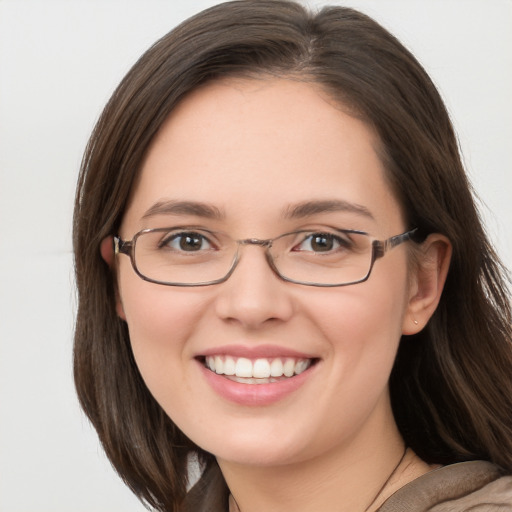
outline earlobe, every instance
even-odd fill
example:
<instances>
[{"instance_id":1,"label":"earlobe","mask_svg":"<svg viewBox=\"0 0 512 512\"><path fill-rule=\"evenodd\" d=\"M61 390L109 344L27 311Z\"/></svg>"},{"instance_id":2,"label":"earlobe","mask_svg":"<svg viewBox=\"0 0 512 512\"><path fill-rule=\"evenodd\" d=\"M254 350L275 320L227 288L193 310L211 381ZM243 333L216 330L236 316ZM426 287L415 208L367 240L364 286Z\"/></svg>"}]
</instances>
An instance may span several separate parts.
<instances>
[{"instance_id":1,"label":"earlobe","mask_svg":"<svg viewBox=\"0 0 512 512\"><path fill-rule=\"evenodd\" d=\"M120 299L118 290L116 290L116 310L117 314L122 320L126 321L126 317L121 299Z\"/></svg>"},{"instance_id":2,"label":"earlobe","mask_svg":"<svg viewBox=\"0 0 512 512\"><path fill-rule=\"evenodd\" d=\"M100 247L100 251L102 258L108 265L108 266L112 268L114 261L114 255L113 236L108 236L102 240Z\"/></svg>"},{"instance_id":3,"label":"earlobe","mask_svg":"<svg viewBox=\"0 0 512 512\"><path fill-rule=\"evenodd\" d=\"M423 329L435 311L440 300L448 272L452 250L451 242L444 236L436 233L428 236L420 248L411 279L411 291L407 309L403 320L402 333L406 335L415 334Z\"/></svg>"},{"instance_id":4,"label":"earlobe","mask_svg":"<svg viewBox=\"0 0 512 512\"><path fill-rule=\"evenodd\" d=\"M102 240L100 247L100 251L102 259L104 260L112 271L114 271L115 255L114 253L113 236L108 236ZM117 284L115 285L116 303L116 310L117 314L122 320L126 321L126 317L122 303L120 297L119 290Z\"/></svg>"}]
</instances>

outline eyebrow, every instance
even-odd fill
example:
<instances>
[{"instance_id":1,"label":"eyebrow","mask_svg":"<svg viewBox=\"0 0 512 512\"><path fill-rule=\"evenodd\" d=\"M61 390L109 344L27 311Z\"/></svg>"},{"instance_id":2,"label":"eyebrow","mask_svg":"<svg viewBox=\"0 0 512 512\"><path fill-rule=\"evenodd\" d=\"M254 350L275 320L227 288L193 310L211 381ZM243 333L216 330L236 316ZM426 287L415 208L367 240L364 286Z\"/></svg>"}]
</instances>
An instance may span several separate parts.
<instances>
[{"instance_id":1,"label":"eyebrow","mask_svg":"<svg viewBox=\"0 0 512 512\"><path fill-rule=\"evenodd\" d=\"M373 214L365 207L361 205L342 200L337 199L335 200L315 200L305 201L294 205L290 205L284 209L282 216L286 219L300 219L318 214L341 211L353 213L375 220ZM209 219L220 220L225 218L224 213L214 205L206 203L193 201L166 200L164 201L159 201L150 207L143 215L143 219L158 215L191 215Z\"/></svg>"},{"instance_id":2,"label":"eyebrow","mask_svg":"<svg viewBox=\"0 0 512 512\"><path fill-rule=\"evenodd\" d=\"M200 202L190 201L167 200L165 201L159 201L149 208L144 214L142 218L144 219L158 215L191 215L211 219L219 220L224 218L224 214L216 207L210 204Z\"/></svg>"},{"instance_id":3,"label":"eyebrow","mask_svg":"<svg viewBox=\"0 0 512 512\"><path fill-rule=\"evenodd\" d=\"M354 213L374 220L374 217L368 208L358 204L336 199L334 200L318 200L306 201L293 205L289 206L284 210L283 217L289 219L304 218L318 214L341 211Z\"/></svg>"}]
</instances>

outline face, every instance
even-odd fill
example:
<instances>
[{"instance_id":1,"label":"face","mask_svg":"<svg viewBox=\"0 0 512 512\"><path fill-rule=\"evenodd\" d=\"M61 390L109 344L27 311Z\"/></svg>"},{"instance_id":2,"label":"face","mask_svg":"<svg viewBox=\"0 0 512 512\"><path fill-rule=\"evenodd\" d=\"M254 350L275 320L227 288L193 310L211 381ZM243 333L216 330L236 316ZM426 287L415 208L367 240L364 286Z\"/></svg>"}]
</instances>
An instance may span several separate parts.
<instances>
[{"instance_id":1,"label":"face","mask_svg":"<svg viewBox=\"0 0 512 512\"><path fill-rule=\"evenodd\" d=\"M118 255L119 313L127 321L135 359L149 390L178 427L198 445L223 460L241 464L278 465L298 462L383 439L395 428L386 387L409 306L407 244L401 244L376 262L368 281L347 287L321 288L285 282L275 275L266 261L264 248L255 245L243 246L239 264L228 280L216 285L187 288L159 285L141 280L132 269L128 256ZM186 226L227 233L234 239L269 239L294 230L333 227L362 230L382 240L406 230L399 205L392 194L376 151L377 139L364 123L346 114L316 85L285 79L237 80L215 82L193 92L174 110L152 143L118 234L126 241L141 229ZM289 368L303 373L290 377L239 379L218 374L205 366L208 359L218 372L220 365L236 368L241 376L272 366L277 375ZM325 201L338 201L336 208L325 208ZM297 205L313 205L298 212Z\"/></svg>"}]
</instances>

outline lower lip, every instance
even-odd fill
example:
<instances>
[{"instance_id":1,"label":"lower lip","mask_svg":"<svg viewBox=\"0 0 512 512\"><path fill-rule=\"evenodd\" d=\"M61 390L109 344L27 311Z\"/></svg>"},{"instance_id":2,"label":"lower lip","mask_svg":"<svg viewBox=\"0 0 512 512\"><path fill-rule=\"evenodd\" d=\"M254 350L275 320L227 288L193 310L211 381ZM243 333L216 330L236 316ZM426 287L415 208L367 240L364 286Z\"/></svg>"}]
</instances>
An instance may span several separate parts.
<instances>
[{"instance_id":1,"label":"lower lip","mask_svg":"<svg viewBox=\"0 0 512 512\"><path fill-rule=\"evenodd\" d=\"M263 384L245 384L233 381L222 375L219 375L204 367L204 364L199 363L203 374L209 384L218 395L229 401L240 405L249 406L264 406L273 404L285 398L300 388L311 375L316 365L311 366L302 373L293 377L273 383Z\"/></svg>"}]
</instances>

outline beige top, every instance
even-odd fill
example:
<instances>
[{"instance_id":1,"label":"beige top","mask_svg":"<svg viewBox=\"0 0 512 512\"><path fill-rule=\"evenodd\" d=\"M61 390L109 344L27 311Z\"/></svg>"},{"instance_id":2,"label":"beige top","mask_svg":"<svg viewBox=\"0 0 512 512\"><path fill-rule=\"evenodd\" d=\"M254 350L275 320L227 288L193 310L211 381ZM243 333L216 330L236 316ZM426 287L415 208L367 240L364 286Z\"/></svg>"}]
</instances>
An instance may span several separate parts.
<instances>
[{"instance_id":1,"label":"beige top","mask_svg":"<svg viewBox=\"0 0 512 512\"><path fill-rule=\"evenodd\" d=\"M495 465L482 461L474 461L455 464L436 469L414 480L397 491L379 508L379 512L512 512L512 476L503 476ZM229 504L229 491L217 466L211 466L187 495L183 512L238 512L236 504Z\"/></svg>"}]
</instances>

